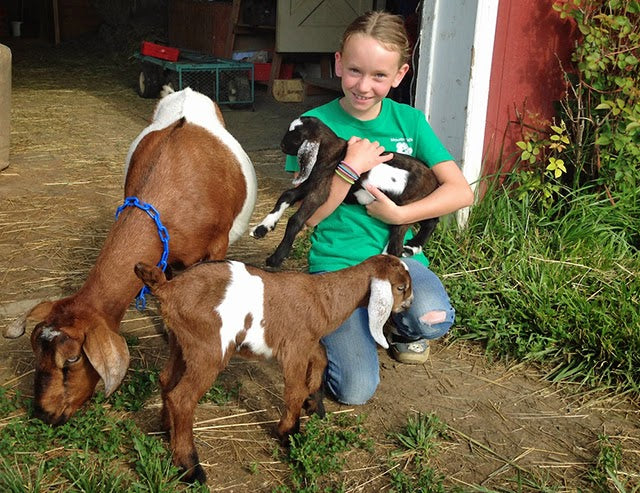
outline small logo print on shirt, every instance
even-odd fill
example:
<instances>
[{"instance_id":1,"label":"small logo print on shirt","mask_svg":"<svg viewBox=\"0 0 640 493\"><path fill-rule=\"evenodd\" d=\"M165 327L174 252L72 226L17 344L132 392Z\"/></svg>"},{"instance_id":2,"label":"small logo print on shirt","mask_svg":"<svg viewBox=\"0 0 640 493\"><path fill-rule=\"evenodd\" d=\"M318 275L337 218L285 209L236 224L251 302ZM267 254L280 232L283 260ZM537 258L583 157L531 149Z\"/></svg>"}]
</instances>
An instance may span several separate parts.
<instances>
[{"instance_id":1,"label":"small logo print on shirt","mask_svg":"<svg viewBox=\"0 0 640 493\"><path fill-rule=\"evenodd\" d=\"M409 146L410 145L406 142L397 142L396 145L396 150L395 152L407 155L412 155L413 151L413 148Z\"/></svg>"}]
</instances>

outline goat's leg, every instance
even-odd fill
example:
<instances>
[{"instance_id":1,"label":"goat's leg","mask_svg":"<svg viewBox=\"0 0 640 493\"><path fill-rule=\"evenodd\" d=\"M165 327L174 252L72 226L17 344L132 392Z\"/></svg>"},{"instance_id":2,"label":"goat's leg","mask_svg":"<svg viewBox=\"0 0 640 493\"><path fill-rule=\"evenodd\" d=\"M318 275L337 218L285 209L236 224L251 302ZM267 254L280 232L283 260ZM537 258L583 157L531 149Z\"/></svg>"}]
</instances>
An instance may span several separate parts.
<instances>
[{"instance_id":1,"label":"goat's leg","mask_svg":"<svg viewBox=\"0 0 640 493\"><path fill-rule=\"evenodd\" d=\"M285 406L285 410L277 427L277 434L284 445L288 445L289 441L289 436L299 431L300 427L299 419L304 401L309 394L309 389L306 383L305 374L309 364L307 358L297 359L293 362L291 357L283 364L284 382L285 390L284 394Z\"/></svg>"},{"instance_id":2,"label":"goat's leg","mask_svg":"<svg viewBox=\"0 0 640 493\"><path fill-rule=\"evenodd\" d=\"M404 245L403 252L403 256L411 256L421 252L424 244L429 240L439 221L439 218L432 218L419 222L419 229L415 236Z\"/></svg>"},{"instance_id":3,"label":"goat's leg","mask_svg":"<svg viewBox=\"0 0 640 493\"><path fill-rule=\"evenodd\" d=\"M403 246L404 238L409 227L409 225L390 225L390 235L388 244L387 249L387 253L397 257L401 257L403 250Z\"/></svg>"},{"instance_id":4,"label":"goat's leg","mask_svg":"<svg viewBox=\"0 0 640 493\"><path fill-rule=\"evenodd\" d=\"M170 432L172 419L166 401L166 396L176 385L181 378L185 370L185 366L181 349L172 331L168 331L169 353L169 358L164 368L160 374L159 381L161 389L162 402L163 402L161 413L161 426L164 431Z\"/></svg>"},{"instance_id":5,"label":"goat's leg","mask_svg":"<svg viewBox=\"0 0 640 493\"><path fill-rule=\"evenodd\" d=\"M266 264L271 267L279 267L289 254L296 236L303 228L306 222L313 214L326 200L329 192L319 188L314 193L307 196L296 213L291 216L287 223L286 229L283 238L273 254L267 258Z\"/></svg>"},{"instance_id":6,"label":"goat's leg","mask_svg":"<svg viewBox=\"0 0 640 493\"><path fill-rule=\"evenodd\" d=\"M304 198L308 191L308 187L304 183L297 187L287 190L280 195L274 207L266 217L262 221L262 222L251 230L250 235L255 238L262 238L269 232L273 230L284 213L290 206Z\"/></svg>"},{"instance_id":7,"label":"goat's leg","mask_svg":"<svg viewBox=\"0 0 640 493\"><path fill-rule=\"evenodd\" d=\"M220 371L216 365L215 358L200 351L199 356L191 354L182 377L172 390L167 393L166 401L171 417L171 450L174 464L185 473L182 477L184 481L192 483L197 481L204 484L206 480L206 475L200 464L198 455L193 438L193 421L195 409L198 401L211 385Z\"/></svg>"},{"instance_id":8,"label":"goat's leg","mask_svg":"<svg viewBox=\"0 0 640 493\"><path fill-rule=\"evenodd\" d=\"M327 362L326 353L323 345L319 344L310 354L309 359L309 364L307 370L307 384L309 391L309 395L306 399L303 405L307 415L316 414L322 418L326 415L323 402L324 395L323 386L323 377Z\"/></svg>"},{"instance_id":9,"label":"goat's leg","mask_svg":"<svg viewBox=\"0 0 640 493\"><path fill-rule=\"evenodd\" d=\"M212 240L208 246L207 251L208 259L213 260L222 260L225 258L229 245L229 238L228 234L215 234Z\"/></svg>"}]
</instances>

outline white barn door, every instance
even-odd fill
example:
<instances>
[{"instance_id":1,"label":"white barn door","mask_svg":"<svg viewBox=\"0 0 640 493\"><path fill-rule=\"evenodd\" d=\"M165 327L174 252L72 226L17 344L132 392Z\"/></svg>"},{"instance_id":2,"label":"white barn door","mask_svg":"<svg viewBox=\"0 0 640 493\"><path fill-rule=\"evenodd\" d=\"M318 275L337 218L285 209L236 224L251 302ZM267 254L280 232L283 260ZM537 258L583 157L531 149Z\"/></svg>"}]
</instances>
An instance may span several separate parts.
<instances>
[{"instance_id":1,"label":"white barn door","mask_svg":"<svg viewBox=\"0 0 640 493\"><path fill-rule=\"evenodd\" d=\"M415 106L425 113L436 133L455 158L467 179L474 189L481 173L490 74L499 0L424 0L423 5L420 39L420 55L417 74ZM465 225L469 212L466 208L457 214L458 224Z\"/></svg>"}]
</instances>

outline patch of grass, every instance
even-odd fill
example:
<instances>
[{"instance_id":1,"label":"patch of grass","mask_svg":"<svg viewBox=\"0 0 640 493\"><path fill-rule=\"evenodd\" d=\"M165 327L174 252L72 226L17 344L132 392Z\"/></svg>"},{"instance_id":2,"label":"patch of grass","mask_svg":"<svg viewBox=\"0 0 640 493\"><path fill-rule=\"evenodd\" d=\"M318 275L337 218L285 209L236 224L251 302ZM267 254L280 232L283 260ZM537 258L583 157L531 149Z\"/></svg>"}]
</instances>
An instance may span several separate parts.
<instances>
[{"instance_id":1,"label":"patch of grass","mask_svg":"<svg viewBox=\"0 0 640 493\"><path fill-rule=\"evenodd\" d=\"M228 388L221 384L215 383L202 397L199 402L206 402L213 403L217 405L224 405L238 398L239 392L241 387L240 383L235 384L232 388Z\"/></svg>"},{"instance_id":2,"label":"patch of grass","mask_svg":"<svg viewBox=\"0 0 640 493\"><path fill-rule=\"evenodd\" d=\"M3 424L0 434L0 491L17 492L63 491L68 492L149 492L166 493L196 488L180 483L177 471L171 462L170 454L159 439L148 436L139 429L133 420L128 418L120 411L104 404L103 397L99 396L84 407L66 424L54 428L37 419L30 418L31 400L21 398L19 394L0 387L0 418Z\"/></svg>"},{"instance_id":3,"label":"patch of grass","mask_svg":"<svg viewBox=\"0 0 640 493\"><path fill-rule=\"evenodd\" d=\"M640 491L640 486L630 486L623 478L621 474L623 467L623 457L621 445L613 442L611 438L605 435L599 435L599 446L598 455L595 461L594 467L589 470L587 475L592 484L593 491L600 493L615 491L623 493Z\"/></svg>"},{"instance_id":4,"label":"patch of grass","mask_svg":"<svg viewBox=\"0 0 640 493\"><path fill-rule=\"evenodd\" d=\"M146 401L158 387L158 377L159 371L155 369L137 368L133 367L129 369L123 382L110 398L111 403L115 409L127 411L138 411L143 408Z\"/></svg>"},{"instance_id":5,"label":"patch of grass","mask_svg":"<svg viewBox=\"0 0 640 493\"><path fill-rule=\"evenodd\" d=\"M299 234L298 234L293 243L291 251L289 257L292 260L302 261L306 261L311 244L310 238L313 232L313 228L306 228Z\"/></svg>"},{"instance_id":6,"label":"patch of grass","mask_svg":"<svg viewBox=\"0 0 640 493\"><path fill-rule=\"evenodd\" d=\"M435 249L434 268L439 268L457 312L457 322L453 336L484 342L488 355L542 363L547 366L550 379L577 381L588 385L616 387L620 392L640 393L640 313L637 309L640 299L640 254L634 238L640 227L640 204L628 201L616 208L596 190L585 189L559 199L543 215L530 203L513 199L506 186L492 191L487 199L473 209L467 230L443 229L437 242L427 245Z\"/></svg>"},{"instance_id":7,"label":"patch of grass","mask_svg":"<svg viewBox=\"0 0 640 493\"><path fill-rule=\"evenodd\" d=\"M281 459L288 464L291 472L291 478L292 488L285 485L276 488L273 492L282 493L294 492L301 493L314 493L324 491L330 491L335 492L344 491L343 484L334 477L341 470L345 463L345 454L349 451L355 449L362 449L371 450L372 441L364 436L363 418L344 414L334 414L322 419L313 414L304 427L304 431L290 437L289 449L286 456Z\"/></svg>"},{"instance_id":8,"label":"patch of grass","mask_svg":"<svg viewBox=\"0 0 640 493\"><path fill-rule=\"evenodd\" d=\"M392 435L400 448L391 453L391 461L397 466L403 463L402 467L392 467L390 471L391 486L389 491L393 493L439 493L452 490L445 490L444 483L444 476L429 465L429 459L437 450L440 445L439 439L446 438L446 425L434 414L425 415L419 413L408 418L404 431Z\"/></svg>"}]
</instances>

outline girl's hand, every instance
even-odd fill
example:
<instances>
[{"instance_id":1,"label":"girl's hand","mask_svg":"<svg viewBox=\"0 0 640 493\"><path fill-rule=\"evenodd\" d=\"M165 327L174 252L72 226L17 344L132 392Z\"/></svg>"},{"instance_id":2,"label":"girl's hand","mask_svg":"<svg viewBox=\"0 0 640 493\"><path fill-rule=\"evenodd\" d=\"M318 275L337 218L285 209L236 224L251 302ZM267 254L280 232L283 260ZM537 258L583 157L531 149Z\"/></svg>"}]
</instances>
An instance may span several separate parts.
<instances>
[{"instance_id":1,"label":"girl's hand","mask_svg":"<svg viewBox=\"0 0 640 493\"><path fill-rule=\"evenodd\" d=\"M368 185L366 190L374 196L375 200L366 206L367 214L386 223L395 225L404 223L402 212L402 208L395 203L381 191L372 185Z\"/></svg>"},{"instance_id":2,"label":"girl's hand","mask_svg":"<svg viewBox=\"0 0 640 493\"><path fill-rule=\"evenodd\" d=\"M347 152L344 161L355 171L360 174L370 170L378 164L388 161L394 157L392 153L382 156L385 151L384 147L380 145L377 141L372 142L367 139L361 139L356 136L349 138Z\"/></svg>"}]
</instances>

